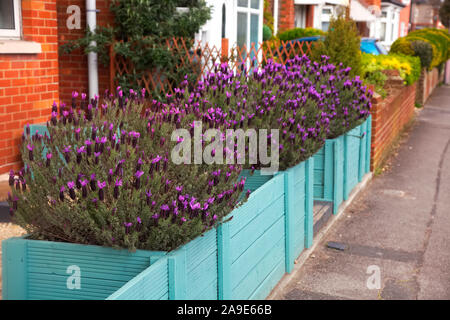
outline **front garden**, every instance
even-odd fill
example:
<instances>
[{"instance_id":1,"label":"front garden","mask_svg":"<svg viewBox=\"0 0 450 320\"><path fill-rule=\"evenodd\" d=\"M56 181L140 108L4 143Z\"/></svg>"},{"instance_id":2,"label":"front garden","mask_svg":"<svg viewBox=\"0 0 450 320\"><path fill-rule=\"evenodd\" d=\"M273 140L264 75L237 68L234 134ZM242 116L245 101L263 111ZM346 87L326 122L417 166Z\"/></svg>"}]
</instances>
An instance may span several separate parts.
<instances>
[{"instance_id":1,"label":"front garden","mask_svg":"<svg viewBox=\"0 0 450 320\"><path fill-rule=\"evenodd\" d=\"M2 241L3 298L10 299L265 299L283 276L293 270L294 262L302 252L313 244L313 203L320 200L332 203L334 213L370 171L372 140L372 114L373 88L382 93L388 76L381 71L395 69L408 86L413 85L420 76L422 56L414 57L399 54L373 57L361 54L355 40L350 38L346 56L339 57L336 49L339 31L344 28L349 38L355 30L350 22L341 18L333 22L324 42L314 47L310 57L305 55L287 56L284 64L269 59L257 68L244 61L235 68L226 63L216 64L199 82L186 75L168 95L149 98L146 89L117 87L90 101L84 93L73 92L71 102L51 105L48 124L27 126L22 137L23 169L9 174L10 193L8 200L13 221L26 230L27 236ZM238 131L249 133L240 138L232 133Z\"/></svg>"}]
</instances>

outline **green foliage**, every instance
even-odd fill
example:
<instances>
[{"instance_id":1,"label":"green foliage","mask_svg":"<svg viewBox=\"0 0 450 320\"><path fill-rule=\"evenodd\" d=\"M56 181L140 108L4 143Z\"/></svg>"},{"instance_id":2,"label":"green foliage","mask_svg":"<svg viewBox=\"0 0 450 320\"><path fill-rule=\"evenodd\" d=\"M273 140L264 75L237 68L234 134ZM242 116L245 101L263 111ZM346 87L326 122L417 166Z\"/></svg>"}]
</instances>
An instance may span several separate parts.
<instances>
[{"instance_id":1,"label":"green foliage","mask_svg":"<svg viewBox=\"0 0 450 320\"><path fill-rule=\"evenodd\" d=\"M38 239L107 246L119 248L155 250L172 250L198 236L216 224L236 206L243 186L237 186L241 165L200 164L175 164L169 156L177 142L170 141L177 120L184 116L162 108L160 104L146 105L142 99L133 93L127 101L120 96L100 106L86 107L86 101L82 101L81 109L61 107L59 121L54 107L48 128L50 136L29 135L23 136L22 157L26 170L10 174L17 185L9 199L14 221L25 229L32 239Z\"/></svg>"},{"instance_id":2,"label":"green foliage","mask_svg":"<svg viewBox=\"0 0 450 320\"><path fill-rule=\"evenodd\" d=\"M385 83L387 79L387 75L383 71L384 69L379 66L372 58L376 56L370 54L362 53L361 68L361 75L363 78L365 83L368 84L374 85L375 91L383 97L386 97L387 93L385 89L384 90Z\"/></svg>"},{"instance_id":3,"label":"green foliage","mask_svg":"<svg viewBox=\"0 0 450 320\"><path fill-rule=\"evenodd\" d=\"M444 0L439 10L439 15L441 23L448 28L450 27L450 0Z\"/></svg>"},{"instance_id":4,"label":"green foliage","mask_svg":"<svg viewBox=\"0 0 450 320\"><path fill-rule=\"evenodd\" d=\"M69 41L61 45L59 49L61 54L69 54L74 51L80 49L86 54L90 52L94 52L98 54L98 58L99 62L105 66L109 65L109 55L108 48L112 42L114 32L113 28L109 27L104 27L98 26L95 32L93 32L87 29L84 37L79 39L75 41ZM92 44L94 41L96 44L94 47Z\"/></svg>"},{"instance_id":5,"label":"green foliage","mask_svg":"<svg viewBox=\"0 0 450 320\"><path fill-rule=\"evenodd\" d=\"M377 89L383 88L386 78L381 75L383 70L398 70L400 76L404 81L408 85L412 84L420 78L421 68L420 59L416 57L399 54L379 55L375 55L364 53L362 55L362 63L361 74L368 83L375 85Z\"/></svg>"},{"instance_id":6,"label":"green foliage","mask_svg":"<svg viewBox=\"0 0 450 320\"><path fill-rule=\"evenodd\" d=\"M269 0L264 0L264 10L263 17L264 25L267 25L269 28L271 32L271 37L274 32L274 19L270 5Z\"/></svg>"},{"instance_id":7,"label":"green foliage","mask_svg":"<svg viewBox=\"0 0 450 320\"><path fill-rule=\"evenodd\" d=\"M278 33L277 37L281 40L284 41L292 40L305 37L317 36L317 35L321 36L327 34L321 30L312 28L295 28L282 32L283 33Z\"/></svg>"},{"instance_id":8,"label":"green foliage","mask_svg":"<svg viewBox=\"0 0 450 320\"><path fill-rule=\"evenodd\" d=\"M342 66L351 68L350 75L352 76L359 75L361 66L360 36L356 26L356 22L341 15L336 18L332 17L330 23L329 30L324 41L319 41L314 47L312 51L312 58L317 61L319 61L323 55L330 57L330 62L336 65L342 64Z\"/></svg>"},{"instance_id":9,"label":"green foliage","mask_svg":"<svg viewBox=\"0 0 450 320\"><path fill-rule=\"evenodd\" d=\"M264 24L263 27L263 41L266 41L270 39L271 37L272 39L272 32L269 26L268 26Z\"/></svg>"},{"instance_id":10,"label":"green foliage","mask_svg":"<svg viewBox=\"0 0 450 320\"><path fill-rule=\"evenodd\" d=\"M144 37L157 37L161 38L174 37L182 37L191 38L210 17L210 8L206 6L205 1L155 0L114 0L111 4L110 9L115 18L115 34L117 40L133 40L140 39ZM186 5L190 8L188 12L177 12L176 7Z\"/></svg>"},{"instance_id":11,"label":"green foliage","mask_svg":"<svg viewBox=\"0 0 450 320\"><path fill-rule=\"evenodd\" d=\"M408 55L414 55L414 49L412 48L411 41L405 37L401 37L392 43L390 50L391 53L396 53Z\"/></svg>"},{"instance_id":12,"label":"green foliage","mask_svg":"<svg viewBox=\"0 0 450 320\"><path fill-rule=\"evenodd\" d=\"M414 56L418 56L420 59L422 68L424 68L429 69L433 58L433 49L431 45L427 42L418 40L411 42L411 45L414 51Z\"/></svg>"},{"instance_id":13,"label":"green foliage","mask_svg":"<svg viewBox=\"0 0 450 320\"><path fill-rule=\"evenodd\" d=\"M94 51L99 53L99 59L103 64L107 65L109 61L109 54L108 47L114 40L118 40L113 49L115 53L124 57L126 61L132 61L132 67L129 73L116 78L120 86L126 89L131 88L138 89L143 85L140 81L144 73L152 72L164 79L168 79L171 86L177 86L182 80L186 73L191 77L196 77L199 71L197 62L190 64L184 63L180 69L179 65L186 53L167 45L165 40L172 37L181 37L185 39L188 45L200 28L210 18L211 8L207 6L204 0L113 0L110 5L110 9L114 16L114 27L98 27L94 33L88 30L83 38L63 44L60 49L62 53L69 53L78 48L84 49L84 52ZM164 98L161 94L161 88L157 87L150 95L160 99ZM175 8L184 6L190 9L186 12L178 12ZM96 48L89 45L93 40L97 42Z\"/></svg>"},{"instance_id":14,"label":"green foliage","mask_svg":"<svg viewBox=\"0 0 450 320\"><path fill-rule=\"evenodd\" d=\"M412 44L413 41L423 41L428 43L431 45L433 54L432 55L432 59L428 69L431 69L438 66L446 61L450 58L450 36L447 30L438 29L432 28L426 28L424 29L416 30L410 33L405 37L397 39L393 44L391 48L390 52L395 53L401 53L410 55L419 55L415 52L412 54L407 50L403 49L406 47L406 42L409 42L412 50L414 51ZM404 43L400 46L399 42ZM422 49L421 53L422 55L424 51Z\"/></svg>"}]
</instances>

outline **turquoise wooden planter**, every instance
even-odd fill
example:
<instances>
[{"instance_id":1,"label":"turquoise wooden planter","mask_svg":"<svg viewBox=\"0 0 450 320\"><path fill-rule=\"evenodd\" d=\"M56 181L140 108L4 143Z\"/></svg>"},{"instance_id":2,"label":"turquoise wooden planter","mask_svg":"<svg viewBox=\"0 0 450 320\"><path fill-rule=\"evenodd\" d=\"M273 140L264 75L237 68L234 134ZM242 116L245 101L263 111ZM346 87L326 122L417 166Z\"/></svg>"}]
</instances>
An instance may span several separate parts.
<instances>
[{"instance_id":1,"label":"turquoise wooden planter","mask_svg":"<svg viewBox=\"0 0 450 320\"><path fill-rule=\"evenodd\" d=\"M313 160L309 159L293 168L277 174L253 192L246 203L232 212L218 227L195 239L173 252L158 252L139 250L134 253L102 247L14 238L3 241L3 295L5 299L218 299L265 299L285 273L292 270L294 261L304 249L312 244L313 230L312 226ZM67 281L71 275L67 273L67 268L73 265L80 267L81 285L80 290L67 288Z\"/></svg>"},{"instance_id":2,"label":"turquoise wooden planter","mask_svg":"<svg viewBox=\"0 0 450 320\"><path fill-rule=\"evenodd\" d=\"M139 250L134 253L124 250L117 250L98 246L34 240L29 240L22 238L12 238L2 241L2 294L4 300L32 299L105 299L166 254L165 253ZM79 267L81 279L81 289L69 289L67 283L72 273L70 269L71 265Z\"/></svg>"},{"instance_id":3,"label":"turquoise wooden planter","mask_svg":"<svg viewBox=\"0 0 450 320\"><path fill-rule=\"evenodd\" d=\"M343 135L333 139L326 140L325 145L313 156L314 162L314 200L333 202L333 213L336 214L340 205L343 201L344 197L344 192L343 188L344 180L344 137Z\"/></svg>"},{"instance_id":4,"label":"turquoise wooden planter","mask_svg":"<svg viewBox=\"0 0 450 320\"><path fill-rule=\"evenodd\" d=\"M256 190L271 179L273 178L273 175L261 175L261 171L259 170L255 170L253 174L251 174L251 170L245 169L241 172L239 180L243 177L246 178L246 182L244 188L244 194L248 191L246 190L251 190L252 192Z\"/></svg>"},{"instance_id":5,"label":"turquoise wooden planter","mask_svg":"<svg viewBox=\"0 0 450 320\"><path fill-rule=\"evenodd\" d=\"M340 204L347 199L352 189L363 179L364 175L370 171L371 128L371 116L370 116L364 123L345 134L334 139L326 140L325 145L313 156L314 160L314 200L333 202L333 213L337 214Z\"/></svg>"},{"instance_id":6,"label":"turquoise wooden planter","mask_svg":"<svg viewBox=\"0 0 450 320\"><path fill-rule=\"evenodd\" d=\"M363 179L364 175L370 171L370 160L371 138L371 117L370 115L364 123L348 132L344 136L344 200L348 199L350 193L357 184Z\"/></svg>"}]
</instances>

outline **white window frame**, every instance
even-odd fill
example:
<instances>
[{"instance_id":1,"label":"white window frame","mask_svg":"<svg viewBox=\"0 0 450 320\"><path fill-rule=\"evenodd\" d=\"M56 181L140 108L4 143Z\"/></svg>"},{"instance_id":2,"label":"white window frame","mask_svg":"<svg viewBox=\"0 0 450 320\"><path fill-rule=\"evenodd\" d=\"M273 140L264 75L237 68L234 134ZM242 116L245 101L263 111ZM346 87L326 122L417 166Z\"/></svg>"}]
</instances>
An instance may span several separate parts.
<instances>
[{"instance_id":1,"label":"white window frame","mask_svg":"<svg viewBox=\"0 0 450 320\"><path fill-rule=\"evenodd\" d=\"M260 42L262 42L262 36L263 16L262 7L264 0L259 0L259 8L257 9L251 8L251 0L248 0L248 4L247 7L242 7L237 5L237 1L236 4L237 9L236 18L238 13L245 13L247 16L247 39L246 44L247 50L250 50L251 46L251 41L250 37L251 29L251 14L255 14L258 15L258 40L255 46L258 47Z\"/></svg>"},{"instance_id":2,"label":"white window frame","mask_svg":"<svg viewBox=\"0 0 450 320\"><path fill-rule=\"evenodd\" d=\"M17 40L21 38L22 27L21 10L21 0L13 0L14 12L14 23L15 29L0 29L0 38L3 39L13 39Z\"/></svg>"},{"instance_id":3,"label":"white window frame","mask_svg":"<svg viewBox=\"0 0 450 320\"><path fill-rule=\"evenodd\" d=\"M380 14L379 23L380 21L379 28L380 32L379 35L380 41L384 44L385 44L389 43L390 29L390 22L389 20L390 12L389 8L385 7L383 9L382 7L381 14L386 13L385 14L387 15L384 17L381 15ZM381 39L381 26L384 22L385 26L384 39Z\"/></svg>"},{"instance_id":4,"label":"white window frame","mask_svg":"<svg viewBox=\"0 0 450 320\"><path fill-rule=\"evenodd\" d=\"M322 24L323 22L327 22L330 23L331 19L331 17L335 15L335 6L329 5L325 5L320 8L320 14L321 18L320 27L319 29L325 31L323 28ZM322 12L326 9L330 9L330 13L324 13Z\"/></svg>"},{"instance_id":5,"label":"white window frame","mask_svg":"<svg viewBox=\"0 0 450 320\"><path fill-rule=\"evenodd\" d=\"M307 12L307 6L303 5L296 5L295 3L294 8L294 20L295 28L306 28Z\"/></svg>"}]
</instances>

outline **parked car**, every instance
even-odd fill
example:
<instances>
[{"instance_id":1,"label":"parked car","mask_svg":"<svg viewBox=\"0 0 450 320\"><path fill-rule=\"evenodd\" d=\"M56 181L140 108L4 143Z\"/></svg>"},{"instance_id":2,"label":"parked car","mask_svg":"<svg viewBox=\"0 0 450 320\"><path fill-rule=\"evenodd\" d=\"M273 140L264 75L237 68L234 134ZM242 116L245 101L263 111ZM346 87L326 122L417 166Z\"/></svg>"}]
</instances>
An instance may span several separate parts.
<instances>
[{"instance_id":1,"label":"parked car","mask_svg":"<svg viewBox=\"0 0 450 320\"><path fill-rule=\"evenodd\" d=\"M362 52L377 55L383 54L384 55L388 54L388 52L384 45L380 43L378 39L372 38L361 38L360 49ZM311 42L320 40L324 40L325 36L310 36L312 37L307 37L295 39L290 41L286 45L286 49L290 49L291 45L295 46L296 43L307 42ZM280 52L283 48L283 46L280 46Z\"/></svg>"}]
</instances>

